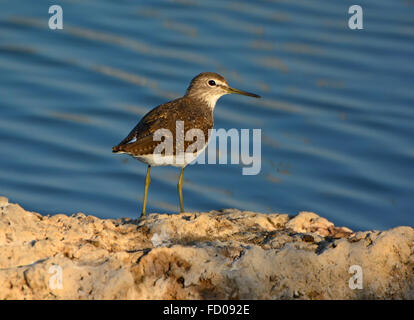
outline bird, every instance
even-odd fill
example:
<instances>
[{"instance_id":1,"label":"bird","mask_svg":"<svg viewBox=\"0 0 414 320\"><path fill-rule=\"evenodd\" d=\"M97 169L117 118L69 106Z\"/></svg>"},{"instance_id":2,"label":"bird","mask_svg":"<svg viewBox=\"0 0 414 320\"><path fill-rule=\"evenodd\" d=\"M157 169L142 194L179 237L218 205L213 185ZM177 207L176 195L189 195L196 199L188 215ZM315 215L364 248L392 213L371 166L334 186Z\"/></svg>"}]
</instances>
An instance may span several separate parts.
<instances>
[{"instance_id":1,"label":"bird","mask_svg":"<svg viewBox=\"0 0 414 320\"><path fill-rule=\"evenodd\" d=\"M145 180L144 197L142 206L141 217L146 216L146 210L148 190L151 181L150 177L151 167L156 166L170 165L181 168L177 186L180 205L180 213L184 212L183 198L182 191L184 170L187 164L194 160L208 145L211 130L214 125L214 109L219 98L228 94L239 94L260 99L259 95L230 87L225 78L216 72L202 72L192 79L184 96L160 105L149 111L120 143L112 148L112 153L127 154L148 165ZM184 141L180 142L176 139L178 135L178 123L182 124L185 134L192 129L198 129L203 135L197 150L188 152L192 157L185 157L183 161L177 161L180 149L185 151L193 141ZM170 155L169 161L157 161L155 153L164 141L156 133L165 129L169 130L173 143L172 150L168 155L164 149L161 155L166 156Z\"/></svg>"}]
</instances>

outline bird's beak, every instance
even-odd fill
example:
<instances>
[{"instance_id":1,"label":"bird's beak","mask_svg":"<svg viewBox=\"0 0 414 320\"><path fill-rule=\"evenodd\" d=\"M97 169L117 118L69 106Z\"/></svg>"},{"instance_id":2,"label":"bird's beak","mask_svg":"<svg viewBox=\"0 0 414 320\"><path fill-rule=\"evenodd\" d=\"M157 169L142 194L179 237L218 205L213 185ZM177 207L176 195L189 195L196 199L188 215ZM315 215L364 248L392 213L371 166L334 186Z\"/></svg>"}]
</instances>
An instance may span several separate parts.
<instances>
[{"instance_id":1,"label":"bird's beak","mask_svg":"<svg viewBox=\"0 0 414 320\"><path fill-rule=\"evenodd\" d=\"M226 87L227 92L231 94L239 94L243 95L257 98L261 98L262 97L256 94L252 93L251 93L237 89L229 87Z\"/></svg>"}]
</instances>

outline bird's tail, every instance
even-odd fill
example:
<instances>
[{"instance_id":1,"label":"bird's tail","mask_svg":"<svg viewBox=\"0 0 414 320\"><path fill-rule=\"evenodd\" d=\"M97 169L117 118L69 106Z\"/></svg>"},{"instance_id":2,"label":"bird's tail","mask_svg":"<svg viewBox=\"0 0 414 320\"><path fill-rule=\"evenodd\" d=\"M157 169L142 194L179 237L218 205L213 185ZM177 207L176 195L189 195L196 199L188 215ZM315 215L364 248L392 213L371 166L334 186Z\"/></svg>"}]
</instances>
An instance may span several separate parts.
<instances>
[{"instance_id":1,"label":"bird's tail","mask_svg":"<svg viewBox=\"0 0 414 320\"><path fill-rule=\"evenodd\" d=\"M113 153L117 153L122 152L121 148L118 144L117 146L112 147L112 151Z\"/></svg>"}]
</instances>

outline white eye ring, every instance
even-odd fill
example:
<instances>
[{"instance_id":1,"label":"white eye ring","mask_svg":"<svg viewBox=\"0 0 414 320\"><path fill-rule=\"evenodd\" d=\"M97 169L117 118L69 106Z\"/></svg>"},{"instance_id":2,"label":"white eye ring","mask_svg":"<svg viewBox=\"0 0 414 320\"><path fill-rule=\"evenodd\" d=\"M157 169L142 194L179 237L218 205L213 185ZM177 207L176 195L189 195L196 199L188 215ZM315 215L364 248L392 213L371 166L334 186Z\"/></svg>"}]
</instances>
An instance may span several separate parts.
<instances>
[{"instance_id":1,"label":"white eye ring","mask_svg":"<svg viewBox=\"0 0 414 320\"><path fill-rule=\"evenodd\" d=\"M216 86L216 82L213 80L209 80L208 83L210 86Z\"/></svg>"}]
</instances>

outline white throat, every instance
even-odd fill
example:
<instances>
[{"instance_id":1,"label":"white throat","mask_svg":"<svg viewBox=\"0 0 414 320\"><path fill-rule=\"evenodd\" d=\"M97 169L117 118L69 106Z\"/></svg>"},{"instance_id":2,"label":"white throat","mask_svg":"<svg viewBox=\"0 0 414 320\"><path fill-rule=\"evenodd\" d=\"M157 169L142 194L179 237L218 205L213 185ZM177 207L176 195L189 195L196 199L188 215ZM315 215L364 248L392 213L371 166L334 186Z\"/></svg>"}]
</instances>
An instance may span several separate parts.
<instances>
[{"instance_id":1,"label":"white throat","mask_svg":"<svg viewBox=\"0 0 414 320\"><path fill-rule=\"evenodd\" d=\"M198 98L206 102L210 109L214 110L214 109L219 98L225 94L221 94L223 93L217 94L206 93L198 96Z\"/></svg>"}]
</instances>

